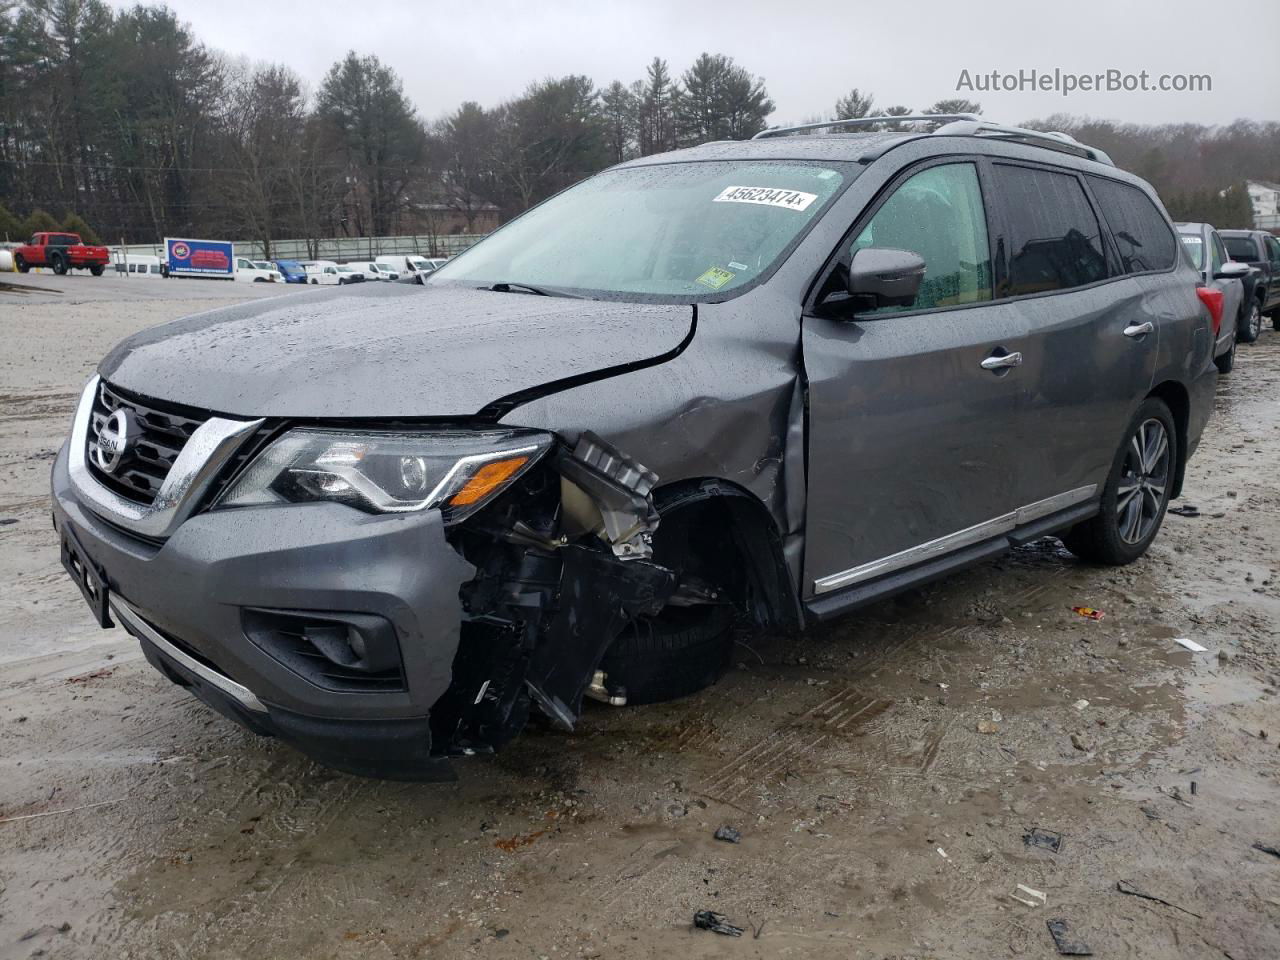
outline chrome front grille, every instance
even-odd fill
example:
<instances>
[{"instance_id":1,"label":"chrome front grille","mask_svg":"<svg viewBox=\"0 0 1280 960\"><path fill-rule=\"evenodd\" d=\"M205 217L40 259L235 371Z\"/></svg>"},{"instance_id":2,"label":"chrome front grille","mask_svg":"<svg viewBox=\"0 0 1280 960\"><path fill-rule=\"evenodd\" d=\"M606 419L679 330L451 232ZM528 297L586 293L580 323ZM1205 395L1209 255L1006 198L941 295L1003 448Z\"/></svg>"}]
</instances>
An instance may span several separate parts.
<instances>
[{"instance_id":1,"label":"chrome front grille","mask_svg":"<svg viewBox=\"0 0 1280 960\"><path fill-rule=\"evenodd\" d=\"M192 436L205 420L136 400L100 381L93 404L86 442L86 460L94 478L113 491L138 504L151 505L178 457ZM135 429L118 464L110 471L102 469L93 456L104 426L112 415L119 409L126 410Z\"/></svg>"}]
</instances>

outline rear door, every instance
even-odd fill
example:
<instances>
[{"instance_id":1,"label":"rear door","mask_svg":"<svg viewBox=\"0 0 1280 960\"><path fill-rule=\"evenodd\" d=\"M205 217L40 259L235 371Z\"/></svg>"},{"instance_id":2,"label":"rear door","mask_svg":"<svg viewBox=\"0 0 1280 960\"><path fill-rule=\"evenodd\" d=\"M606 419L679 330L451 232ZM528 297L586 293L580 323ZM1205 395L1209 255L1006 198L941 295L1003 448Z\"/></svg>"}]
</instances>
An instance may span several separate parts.
<instances>
[{"instance_id":1,"label":"rear door","mask_svg":"<svg viewBox=\"0 0 1280 960\"><path fill-rule=\"evenodd\" d=\"M1001 249L1007 258L1000 266L997 294L1016 309L1026 325L1021 374L1028 393L1020 445L1022 507L1040 516L1094 498L1103 483L1133 410L1149 389L1156 364L1160 319L1146 303L1146 288L1127 274L1101 223L1099 212L1080 172L1048 164L997 159L991 168ZM1170 267L1176 246L1171 234L1165 238L1160 261Z\"/></svg>"},{"instance_id":2,"label":"rear door","mask_svg":"<svg viewBox=\"0 0 1280 960\"><path fill-rule=\"evenodd\" d=\"M1267 307L1280 306L1280 243L1274 236L1267 236L1263 240L1269 265L1269 279L1267 297Z\"/></svg>"},{"instance_id":3,"label":"rear door","mask_svg":"<svg viewBox=\"0 0 1280 960\"><path fill-rule=\"evenodd\" d=\"M809 399L808 497L805 568L806 594L817 595L840 590L999 534L1010 527L1011 513L1018 505L1019 419L1024 399L1024 378L1015 358L1026 327L1017 313L992 302L992 254L982 186L981 161L945 159L908 169L852 228L835 259L845 265L854 251L867 246L913 250L926 261L926 275L914 307L867 310L841 319L819 316L812 306L803 320L802 344Z\"/></svg>"}]
</instances>

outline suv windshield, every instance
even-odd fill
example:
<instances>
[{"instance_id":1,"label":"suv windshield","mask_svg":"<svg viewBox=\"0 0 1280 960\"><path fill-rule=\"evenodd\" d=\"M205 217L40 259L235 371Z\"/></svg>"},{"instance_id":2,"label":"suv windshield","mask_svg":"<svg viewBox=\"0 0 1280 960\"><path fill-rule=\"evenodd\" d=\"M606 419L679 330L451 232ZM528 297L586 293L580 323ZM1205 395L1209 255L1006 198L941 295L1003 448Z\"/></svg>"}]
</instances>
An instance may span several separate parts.
<instances>
[{"instance_id":1,"label":"suv windshield","mask_svg":"<svg viewBox=\"0 0 1280 960\"><path fill-rule=\"evenodd\" d=\"M796 161L737 161L656 165L606 171L542 203L434 272L428 283L454 282L487 287L499 284L604 297L681 300L724 297L756 281L782 259L854 173L849 163L822 165Z\"/></svg>"}]
</instances>

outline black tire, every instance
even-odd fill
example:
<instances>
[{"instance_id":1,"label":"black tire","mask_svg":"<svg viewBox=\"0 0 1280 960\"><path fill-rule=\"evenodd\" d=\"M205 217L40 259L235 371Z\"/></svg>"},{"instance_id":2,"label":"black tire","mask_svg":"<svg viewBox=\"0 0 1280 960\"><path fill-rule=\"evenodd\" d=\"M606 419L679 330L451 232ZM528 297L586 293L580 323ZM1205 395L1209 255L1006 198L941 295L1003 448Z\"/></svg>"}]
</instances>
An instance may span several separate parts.
<instances>
[{"instance_id":1,"label":"black tire","mask_svg":"<svg viewBox=\"0 0 1280 960\"><path fill-rule=\"evenodd\" d=\"M30 266L21 255L15 255L14 262L17 271L24 274L28 273L31 268Z\"/></svg>"},{"instance_id":2,"label":"black tire","mask_svg":"<svg viewBox=\"0 0 1280 960\"><path fill-rule=\"evenodd\" d=\"M50 265L56 275L64 275L68 272L68 268L65 256L60 253L54 253L50 259Z\"/></svg>"},{"instance_id":3,"label":"black tire","mask_svg":"<svg viewBox=\"0 0 1280 960\"><path fill-rule=\"evenodd\" d=\"M1122 565L1130 563L1142 556L1158 533L1167 509L1178 462L1178 436L1172 415L1167 405L1157 398L1147 398L1139 408L1124 435L1103 491L1098 515L1074 527L1061 537L1067 548L1082 560L1105 565ZM1148 473L1136 478L1132 469L1138 449L1133 446L1141 430L1149 430L1151 422L1158 422L1163 428L1166 446ZM1136 501L1140 516L1137 528L1123 529L1133 513L1125 508ZM1150 491L1153 487L1152 477L1158 478L1163 476L1158 498Z\"/></svg>"},{"instance_id":4,"label":"black tire","mask_svg":"<svg viewBox=\"0 0 1280 960\"><path fill-rule=\"evenodd\" d=\"M601 663L609 690L625 687L627 705L637 706L668 701L693 694L715 683L728 665L732 651L733 608L726 605L700 605L688 607L667 607L657 617L641 619L629 625L608 649Z\"/></svg>"},{"instance_id":5,"label":"black tire","mask_svg":"<svg viewBox=\"0 0 1280 960\"><path fill-rule=\"evenodd\" d=\"M96 277L99 277L103 275L105 269L103 265L93 265L89 268L92 275Z\"/></svg>"},{"instance_id":6,"label":"black tire","mask_svg":"<svg viewBox=\"0 0 1280 960\"><path fill-rule=\"evenodd\" d=\"M312 278L309 282L313 285L318 285L318 281L314 278Z\"/></svg>"},{"instance_id":7,"label":"black tire","mask_svg":"<svg viewBox=\"0 0 1280 960\"><path fill-rule=\"evenodd\" d=\"M1222 355L1215 358L1214 362L1218 369L1220 374L1226 375L1233 371L1236 351L1236 340L1232 338L1228 351Z\"/></svg>"},{"instance_id":8,"label":"black tire","mask_svg":"<svg viewBox=\"0 0 1280 960\"><path fill-rule=\"evenodd\" d=\"M1273 330L1280 332L1280 310L1276 310L1271 313L1271 319Z\"/></svg>"},{"instance_id":9,"label":"black tire","mask_svg":"<svg viewBox=\"0 0 1280 960\"><path fill-rule=\"evenodd\" d=\"M1252 343L1256 341L1262 329L1262 316L1261 305L1256 298L1251 298L1244 315L1237 324L1237 339L1244 343Z\"/></svg>"}]
</instances>

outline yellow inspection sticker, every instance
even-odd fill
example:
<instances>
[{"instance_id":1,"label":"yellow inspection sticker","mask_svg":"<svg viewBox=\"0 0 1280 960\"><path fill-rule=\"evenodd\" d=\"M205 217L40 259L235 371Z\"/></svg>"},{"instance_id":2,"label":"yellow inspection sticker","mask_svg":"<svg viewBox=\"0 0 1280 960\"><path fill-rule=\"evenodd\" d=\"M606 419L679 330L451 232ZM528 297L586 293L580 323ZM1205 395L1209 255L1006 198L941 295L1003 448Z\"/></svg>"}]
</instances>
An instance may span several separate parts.
<instances>
[{"instance_id":1,"label":"yellow inspection sticker","mask_svg":"<svg viewBox=\"0 0 1280 960\"><path fill-rule=\"evenodd\" d=\"M737 274L718 267L712 267L702 274L696 281L713 289L720 289L732 280Z\"/></svg>"}]
</instances>

